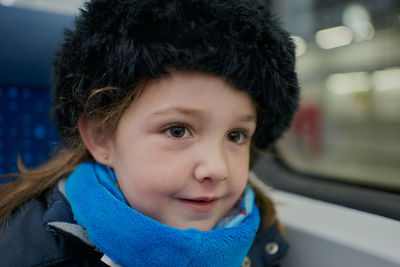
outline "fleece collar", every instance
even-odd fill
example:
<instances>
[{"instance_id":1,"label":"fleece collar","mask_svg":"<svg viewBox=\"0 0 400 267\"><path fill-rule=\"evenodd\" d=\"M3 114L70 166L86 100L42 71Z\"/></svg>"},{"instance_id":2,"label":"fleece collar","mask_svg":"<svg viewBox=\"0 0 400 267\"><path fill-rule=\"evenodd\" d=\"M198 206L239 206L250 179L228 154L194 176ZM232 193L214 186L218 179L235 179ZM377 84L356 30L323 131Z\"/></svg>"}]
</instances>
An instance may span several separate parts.
<instances>
[{"instance_id":1,"label":"fleece collar","mask_svg":"<svg viewBox=\"0 0 400 267\"><path fill-rule=\"evenodd\" d=\"M68 178L66 184L66 195L71 205L75 220L85 229L91 242L111 259L115 262L124 266L240 266L252 244L259 225L260 218L258 210L255 206L247 217L238 225L228 228L219 228L208 231L201 231L194 229L181 230L160 223L134 210L99 182L99 176L108 175L109 170L97 163L82 163Z\"/></svg>"}]
</instances>

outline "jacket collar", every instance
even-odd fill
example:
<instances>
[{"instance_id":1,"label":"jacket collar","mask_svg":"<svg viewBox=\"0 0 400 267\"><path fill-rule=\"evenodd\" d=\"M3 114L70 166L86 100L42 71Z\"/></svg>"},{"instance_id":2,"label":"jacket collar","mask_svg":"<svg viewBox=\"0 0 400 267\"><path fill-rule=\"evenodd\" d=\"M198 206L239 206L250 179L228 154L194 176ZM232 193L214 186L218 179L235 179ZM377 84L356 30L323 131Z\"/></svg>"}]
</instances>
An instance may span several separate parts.
<instances>
[{"instance_id":1,"label":"jacket collar","mask_svg":"<svg viewBox=\"0 0 400 267\"><path fill-rule=\"evenodd\" d=\"M74 219L71 207L65 195L65 179L61 179L53 188L47 198L48 208L44 214L43 219L43 223L53 229L64 234L71 235L81 240L88 245L94 247L94 246L90 241L85 230L74 221Z\"/></svg>"}]
</instances>

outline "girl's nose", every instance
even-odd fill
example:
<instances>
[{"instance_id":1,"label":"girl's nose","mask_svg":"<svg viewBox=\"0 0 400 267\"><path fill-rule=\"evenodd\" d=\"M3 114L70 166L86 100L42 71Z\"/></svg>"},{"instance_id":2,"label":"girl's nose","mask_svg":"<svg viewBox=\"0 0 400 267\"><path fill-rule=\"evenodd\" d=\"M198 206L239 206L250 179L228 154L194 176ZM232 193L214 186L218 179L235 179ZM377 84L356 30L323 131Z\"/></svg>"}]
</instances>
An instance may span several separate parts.
<instances>
[{"instance_id":1,"label":"girl's nose","mask_svg":"<svg viewBox=\"0 0 400 267\"><path fill-rule=\"evenodd\" d=\"M222 143L219 147L218 145L203 146L198 153L199 153L198 161L194 169L194 177L197 181L202 182L208 181L213 183L222 181L226 180L229 176L228 160L226 152Z\"/></svg>"}]
</instances>

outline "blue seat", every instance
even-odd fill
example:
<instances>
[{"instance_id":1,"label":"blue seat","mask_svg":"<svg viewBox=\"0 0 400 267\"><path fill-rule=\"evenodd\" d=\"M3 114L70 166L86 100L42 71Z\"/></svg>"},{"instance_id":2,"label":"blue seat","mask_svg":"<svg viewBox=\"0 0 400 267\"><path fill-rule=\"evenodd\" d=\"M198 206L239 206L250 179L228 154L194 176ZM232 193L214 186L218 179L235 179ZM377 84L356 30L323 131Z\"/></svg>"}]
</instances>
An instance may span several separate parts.
<instances>
[{"instance_id":1,"label":"blue seat","mask_svg":"<svg viewBox=\"0 0 400 267\"><path fill-rule=\"evenodd\" d=\"M73 17L69 16L16 8L0 6L0 34L1 38L0 45L0 174L8 173L17 171L17 159L19 154L27 167L35 167L47 159L58 143L58 137L49 118L51 65L54 54L61 42L64 28L72 26Z\"/></svg>"},{"instance_id":2,"label":"blue seat","mask_svg":"<svg viewBox=\"0 0 400 267\"><path fill-rule=\"evenodd\" d=\"M49 97L48 90L43 90L33 89L26 87L5 87L7 88L0 87L0 169L0 173L11 172L17 171L16 163L18 154L20 154L22 161L29 167L33 167L44 161L57 143L57 135L49 119L48 113L50 101Z\"/></svg>"}]
</instances>

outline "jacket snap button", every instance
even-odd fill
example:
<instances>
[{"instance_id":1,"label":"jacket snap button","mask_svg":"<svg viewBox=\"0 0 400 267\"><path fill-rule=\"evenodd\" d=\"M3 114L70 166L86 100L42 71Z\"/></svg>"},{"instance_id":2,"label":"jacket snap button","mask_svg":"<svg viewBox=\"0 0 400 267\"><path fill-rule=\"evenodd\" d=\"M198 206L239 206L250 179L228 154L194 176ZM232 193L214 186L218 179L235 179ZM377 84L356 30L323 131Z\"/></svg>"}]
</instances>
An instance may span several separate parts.
<instances>
[{"instance_id":1,"label":"jacket snap button","mask_svg":"<svg viewBox=\"0 0 400 267\"><path fill-rule=\"evenodd\" d=\"M266 244L265 249L266 253L270 254L268 255L273 255L277 253L279 249L279 245L275 242L270 242Z\"/></svg>"},{"instance_id":2,"label":"jacket snap button","mask_svg":"<svg viewBox=\"0 0 400 267\"><path fill-rule=\"evenodd\" d=\"M246 256L243 263L242 262L242 267L251 267L251 261L249 257L247 256Z\"/></svg>"}]
</instances>

